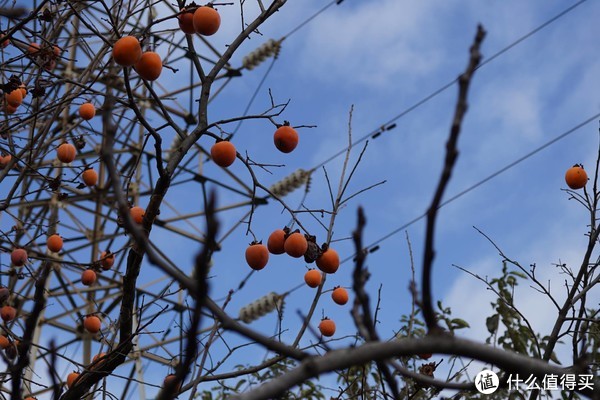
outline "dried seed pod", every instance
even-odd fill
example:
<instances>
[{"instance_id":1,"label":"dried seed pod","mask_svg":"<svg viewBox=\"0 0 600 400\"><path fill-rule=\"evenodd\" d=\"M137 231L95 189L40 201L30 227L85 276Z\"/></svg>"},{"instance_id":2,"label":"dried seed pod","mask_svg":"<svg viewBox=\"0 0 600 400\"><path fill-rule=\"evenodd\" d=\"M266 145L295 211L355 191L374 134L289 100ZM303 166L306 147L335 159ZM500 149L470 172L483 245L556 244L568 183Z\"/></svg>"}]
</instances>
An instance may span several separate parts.
<instances>
[{"instance_id":1,"label":"dried seed pod","mask_svg":"<svg viewBox=\"0 0 600 400\"><path fill-rule=\"evenodd\" d=\"M239 319L246 323L249 323L277 309L280 312L282 312L284 303L284 296L278 294L274 292L272 292L258 299L239 310Z\"/></svg>"},{"instance_id":2,"label":"dried seed pod","mask_svg":"<svg viewBox=\"0 0 600 400\"><path fill-rule=\"evenodd\" d=\"M261 63L269 57L273 56L275 59L278 55L281 47L281 41L277 41L270 39L259 47L243 58L242 63L243 67L249 70L256 68Z\"/></svg>"},{"instance_id":3,"label":"dried seed pod","mask_svg":"<svg viewBox=\"0 0 600 400\"><path fill-rule=\"evenodd\" d=\"M311 173L302 169L298 169L293 173L282 180L276 183L269 188L270 192L275 196L282 197L300 187L307 182L309 177Z\"/></svg>"}]
</instances>

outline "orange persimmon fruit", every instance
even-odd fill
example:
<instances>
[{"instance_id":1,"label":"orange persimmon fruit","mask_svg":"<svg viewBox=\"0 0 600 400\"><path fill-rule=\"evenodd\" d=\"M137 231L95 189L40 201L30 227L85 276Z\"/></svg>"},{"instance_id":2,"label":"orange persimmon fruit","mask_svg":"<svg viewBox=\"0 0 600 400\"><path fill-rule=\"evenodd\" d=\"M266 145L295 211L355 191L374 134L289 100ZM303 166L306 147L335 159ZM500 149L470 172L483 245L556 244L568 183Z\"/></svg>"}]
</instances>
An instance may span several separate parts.
<instances>
[{"instance_id":1,"label":"orange persimmon fruit","mask_svg":"<svg viewBox=\"0 0 600 400\"><path fill-rule=\"evenodd\" d=\"M264 268L267 264L269 259L269 253L267 247L261 243L253 242L246 249L245 254L245 258L247 263L252 269L256 270L260 270Z\"/></svg>"},{"instance_id":2,"label":"orange persimmon fruit","mask_svg":"<svg viewBox=\"0 0 600 400\"><path fill-rule=\"evenodd\" d=\"M11 321L16 318L16 313L17 313L15 308L9 305L4 305L0 310L0 316L3 321L7 322Z\"/></svg>"},{"instance_id":3,"label":"orange persimmon fruit","mask_svg":"<svg viewBox=\"0 0 600 400\"><path fill-rule=\"evenodd\" d=\"M267 241L267 247L270 253L275 254L281 254L285 253L284 242L285 244L285 238L286 232L282 229L277 229L271 233Z\"/></svg>"},{"instance_id":4,"label":"orange persimmon fruit","mask_svg":"<svg viewBox=\"0 0 600 400\"><path fill-rule=\"evenodd\" d=\"M130 215L135 223L140 224L143 222L144 214L145 216L145 211L142 207L136 206L130 208Z\"/></svg>"},{"instance_id":5,"label":"orange persimmon fruit","mask_svg":"<svg viewBox=\"0 0 600 400\"><path fill-rule=\"evenodd\" d=\"M340 263L339 256L336 250L331 248L327 248L316 260L316 264L319 269L325 272L330 274L334 273L338 270Z\"/></svg>"},{"instance_id":6,"label":"orange persimmon fruit","mask_svg":"<svg viewBox=\"0 0 600 400\"><path fill-rule=\"evenodd\" d=\"M6 36L4 33L0 33L0 48L5 48L10 44L10 40Z\"/></svg>"},{"instance_id":7,"label":"orange persimmon fruit","mask_svg":"<svg viewBox=\"0 0 600 400\"><path fill-rule=\"evenodd\" d=\"M23 100L25 98L28 93L26 85L23 82L18 88L22 93Z\"/></svg>"},{"instance_id":8,"label":"orange persimmon fruit","mask_svg":"<svg viewBox=\"0 0 600 400\"><path fill-rule=\"evenodd\" d=\"M205 36L209 36L215 34L218 30L220 26L221 20L219 13L211 6L201 6L196 9L193 15L193 24L195 32Z\"/></svg>"},{"instance_id":9,"label":"orange persimmon fruit","mask_svg":"<svg viewBox=\"0 0 600 400\"><path fill-rule=\"evenodd\" d=\"M34 42L31 42L29 45L27 50L30 55L35 55L39 52L41 48L39 44Z\"/></svg>"},{"instance_id":10,"label":"orange persimmon fruit","mask_svg":"<svg viewBox=\"0 0 600 400\"><path fill-rule=\"evenodd\" d=\"M330 319L326 317L326 318L322 319L318 326L319 330L323 336L330 337L334 335L335 334L336 326L333 320Z\"/></svg>"},{"instance_id":11,"label":"orange persimmon fruit","mask_svg":"<svg viewBox=\"0 0 600 400\"><path fill-rule=\"evenodd\" d=\"M11 253L11 260L12 264L18 267L25 265L28 259L28 255L25 249L19 248L15 248Z\"/></svg>"},{"instance_id":12,"label":"orange persimmon fruit","mask_svg":"<svg viewBox=\"0 0 600 400\"><path fill-rule=\"evenodd\" d=\"M80 375L78 372L72 371L74 372L69 373L67 377L66 382L68 388L72 387L72 386L79 376Z\"/></svg>"},{"instance_id":13,"label":"orange persimmon fruit","mask_svg":"<svg viewBox=\"0 0 600 400\"><path fill-rule=\"evenodd\" d=\"M4 110L8 115L12 115L13 114L17 111L18 107L15 107L5 103L4 106Z\"/></svg>"},{"instance_id":14,"label":"orange persimmon fruit","mask_svg":"<svg viewBox=\"0 0 600 400\"><path fill-rule=\"evenodd\" d=\"M10 154L5 154L7 155L0 155L0 168L2 168L6 167L9 163L11 161L12 157Z\"/></svg>"},{"instance_id":15,"label":"orange persimmon fruit","mask_svg":"<svg viewBox=\"0 0 600 400\"><path fill-rule=\"evenodd\" d=\"M115 259L115 254L110 252L111 251L103 251L101 254L100 259L100 263L103 270L108 270L114 265Z\"/></svg>"},{"instance_id":16,"label":"orange persimmon fruit","mask_svg":"<svg viewBox=\"0 0 600 400\"><path fill-rule=\"evenodd\" d=\"M57 157L61 162L66 163L70 163L75 160L77 153L75 146L69 143L62 143L57 149Z\"/></svg>"},{"instance_id":17,"label":"orange persimmon fruit","mask_svg":"<svg viewBox=\"0 0 600 400\"><path fill-rule=\"evenodd\" d=\"M339 286L334 288L331 295L334 302L339 305L343 305L347 303L349 298L348 291L344 288Z\"/></svg>"},{"instance_id":18,"label":"orange persimmon fruit","mask_svg":"<svg viewBox=\"0 0 600 400\"><path fill-rule=\"evenodd\" d=\"M60 235L56 234L51 234L47 239L47 248L52 252L58 252L62 249L63 245L63 240Z\"/></svg>"},{"instance_id":19,"label":"orange persimmon fruit","mask_svg":"<svg viewBox=\"0 0 600 400\"><path fill-rule=\"evenodd\" d=\"M81 279L82 284L86 286L90 286L95 283L97 279L97 275L95 271L91 269L87 269L82 272Z\"/></svg>"},{"instance_id":20,"label":"orange persimmon fruit","mask_svg":"<svg viewBox=\"0 0 600 400\"><path fill-rule=\"evenodd\" d=\"M581 164L576 164L570 168L566 171L565 178L566 183L571 189L575 190L583 188L586 184L588 180L588 177L586 172Z\"/></svg>"},{"instance_id":21,"label":"orange persimmon fruit","mask_svg":"<svg viewBox=\"0 0 600 400\"><path fill-rule=\"evenodd\" d=\"M218 165L222 167L227 167L233 164L236 158L236 148L231 142L223 140L215 143L211 148L211 156L214 162Z\"/></svg>"},{"instance_id":22,"label":"orange persimmon fruit","mask_svg":"<svg viewBox=\"0 0 600 400\"><path fill-rule=\"evenodd\" d=\"M138 62L142 56L142 49L139 41L136 37L132 36L124 36L115 42L113 47L112 56L114 60L118 65L125 66L132 66Z\"/></svg>"},{"instance_id":23,"label":"orange persimmon fruit","mask_svg":"<svg viewBox=\"0 0 600 400\"><path fill-rule=\"evenodd\" d=\"M157 80L162 71L163 65L162 61L158 53L151 51L147 51L142 54L140 59L134 64L134 68L137 72L140 77L146 80L151 81Z\"/></svg>"},{"instance_id":24,"label":"orange persimmon fruit","mask_svg":"<svg viewBox=\"0 0 600 400\"><path fill-rule=\"evenodd\" d=\"M81 118L85 120L90 120L94 117L96 113L96 109L94 105L90 102L86 102L86 103L81 104L78 111Z\"/></svg>"},{"instance_id":25,"label":"orange persimmon fruit","mask_svg":"<svg viewBox=\"0 0 600 400\"><path fill-rule=\"evenodd\" d=\"M106 356L106 354L105 352L101 352L97 354L92 358L92 363L94 363L99 360Z\"/></svg>"},{"instance_id":26,"label":"orange persimmon fruit","mask_svg":"<svg viewBox=\"0 0 600 400\"><path fill-rule=\"evenodd\" d=\"M89 332L93 334L95 334L99 332L101 328L101 322L100 318L94 315L89 315L85 317L83 324L84 328Z\"/></svg>"},{"instance_id":27,"label":"orange persimmon fruit","mask_svg":"<svg viewBox=\"0 0 600 400\"><path fill-rule=\"evenodd\" d=\"M274 134L274 144L278 150L284 153L290 153L297 147L299 140L298 132L287 123L279 127L278 127Z\"/></svg>"},{"instance_id":28,"label":"orange persimmon fruit","mask_svg":"<svg viewBox=\"0 0 600 400\"><path fill-rule=\"evenodd\" d=\"M322 273L315 269L311 269L306 272L304 276L304 280L307 285L312 288L318 287L321 284L322 280Z\"/></svg>"},{"instance_id":29,"label":"orange persimmon fruit","mask_svg":"<svg viewBox=\"0 0 600 400\"><path fill-rule=\"evenodd\" d=\"M187 8L183 8L180 13L177 17L179 26L182 31L187 34L192 34L196 33L194 26L193 19L194 11Z\"/></svg>"},{"instance_id":30,"label":"orange persimmon fruit","mask_svg":"<svg viewBox=\"0 0 600 400\"><path fill-rule=\"evenodd\" d=\"M174 384L174 383L176 379L176 375L174 374L170 374L166 376L163 381L163 388L169 387L170 385ZM181 381L176 387L174 387L175 392L179 392L181 389L182 385Z\"/></svg>"},{"instance_id":31,"label":"orange persimmon fruit","mask_svg":"<svg viewBox=\"0 0 600 400\"><path fill-rule=\"evenodd\" d=\"M6 104L12 107L17 107L21 105L23 101L23 92L19 89L15 89L10 92L5 94L5 100Z\"/></svg>"},{"instance_id":32,"label":"orange persimmon fruit","mask_svg":"<svg viewBox=\"0 0 600 400\"><path fill-rule=\"evenodd\" d=\"M308 248L308 244L307 240L304 235L299 232L294 232L288 236L285 240L284 245L285 252L292 257L299 258L303 256L306 252Z\"/></svg>"},{"instance_id":33,"label":"orange persimmon fruit","mask_svg":"<svg viewBox=\"0 0 600 400\"><path fill-rule=\"evenodd\" d=\"M82 174L82 179L85 185L89 187L96 185L98 179L98 175L96 171L91 168L87 168Z\"/></svg>"}]
</instances>

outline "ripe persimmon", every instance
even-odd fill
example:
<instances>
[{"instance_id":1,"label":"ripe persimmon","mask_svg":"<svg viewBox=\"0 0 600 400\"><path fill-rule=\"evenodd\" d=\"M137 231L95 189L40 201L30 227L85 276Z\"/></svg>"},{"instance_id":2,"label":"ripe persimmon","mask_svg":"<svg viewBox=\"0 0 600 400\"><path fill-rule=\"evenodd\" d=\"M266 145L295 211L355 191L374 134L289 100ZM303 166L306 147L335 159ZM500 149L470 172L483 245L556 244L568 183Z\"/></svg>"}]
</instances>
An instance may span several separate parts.
<instances>
[{"instance_id":1,"label":"ripe persimmon","mask_svg":"<svg viewBox=\"0 0 600 400\"><path fill-rule=\"evenodd\" d=\"M69 373L67 377L66 384L68 388L72 387L72 386L79 376L80 375L78 372L72 371L74 372Z\"/></svg>"},{"instance_id":2,"label":"ripe persimmon","mask_svg":"<svg viewBox=\"0 0 600 400\"><path fill-rule=\"evenodd\" d=\"M91 168L87 168L82 174L82 178L85 185L89 187L97 185L96 184L98 179L98 175L96 171Z\"/></svg>"},{"instance_id":3,"label":"ripe persimmon","mask_svg":"<svg viewBox=\"0 0 600 400\"><path fill-rule=\"evenodd\" d=\"M94 117L96 113L96 109L94 105L90 102L86 102L86 103L81 104L78 111L81 118L85 120L90 120Z\"/></svg>"},{"instance_id":4,"label":"ripe persimmon","mask_svg":"<svg viewBox=\"0 0 600 400\"><path fill-rule=\"evenodd\" d=\"M195 30L193 21L194 11L187 8L185 8L181 10L181 13L177 17L179 26L182 31L187 34L193 34L196 32Z\"/></svg>"},{"instance_id":5,"label":"ripe persimmon","mask_svg":"<svg viewBox=\"0 0 600 400\"><path fill-rule=\"evenodd\" d=\"M566 183L571 189L575 190L583 188L586 184L588 180L587 172L583 169L583 165L579 164L576 164L570 168L566 171L565 178Z\"/></svg>"},{"instance_id":6,"label":"ripe persimmon","mask_svg":"<svg viewBox=\"0 0 600 400\"><path fill-rule=\"evenodd\" d=\"M339 256L336 250L331 248L327 248L316 260L316 264L318 268L327 273L331 274L336 272L339 267L340 263Z\"/></svg>"},{"instance_id":7,"label":"ripe persimmon","mask_svg":"<svg viewBox=\"0 0 600 400\"><path fill-rule=\"evenodd\" d=\"M196 9L193 15L193 24L195 32L205 36L209 36L215 34L218 30L220 26L221 20L219 13L211 6L201 6Z\"/></svg>"},{"instance_id":8,"label":"ripe persimmon","mask_svg":"<svg viewBox=\"0 0 600 400\"><path fill-rule=\"evenodd\" d=\"M170 374L166 376L163 381L163 388L165 388L169 386L170 385L174 384L176 378L175 374ZM179 392L181 389L182 385L181 381L174 389L175 392Z\"/></svg>"},{"instance_id":9,"label":"ripe persimmon","mask_svg":"<svg viewBox=\"0 0 600 400\"><path fill-rule=\"evenodd\" d=\"M82 284L86 286L90 286L95 283L97 279L97 275L95 271L91 269L87 269L82 272L81 279Z\"/></svg>"},{"instance_id":10,"label":"ripe persimmon","mask_svg":"<svg viewBox=\"0 0 600 400\"><path fill-rule=\"evenodd\" d=\"M252 269L257 270L261 270L267 265L269 257L269 253L267 247L260 243L254 242L247 247L245 254L245 258L248 264Z\"/></svg>"},{"instance_id":11,"label":"ripe persimmon","mask_svg":"<svg viewBox=\"0 0 600 400\"><path fill-rule=\"evenodd\" d=\"M10 291L7 287L3 286L0 286L0 304L4 303L9 297L10 295Z\"/></svg>"},{"instance_id":12,"label":"ripe persimmon","mask_svg":"<svg viewBox=\"0 0 600 400\"><path fill-rule=\"evenodd\" d=\"M140 59L142 55L142 49L139 41L136 37L132 36L125 36L116 41L113 47L112 56L114 60L118 65L125 66L132 66L137 63Z\"/></svg>"},{"instance_id":13,"label":"ripe persimmon","mask_svg":"<svg viewBox=\"0 0 600 400\"><path fill-rule=\"evenodd\" d=\"M110 252L111 251L104 251L101 253L100 260L101 266L103 270L108 270L114 265L115 259L115 254Z\"/></svg>"},{"instance_id":14,"label":"ripe persimmon","mask_svg":"<svg viewBox=\"0 0 600 400\"><path fill-rule=\"evenodd\" d=\"M58 252L62 249L63 245L63 240L60 235L56 234L52 234L54 235L50 235L47 239L47 248L52 252Z\"/></svg>"},{"instance_id":15,"label":"ripe persimmon","mask_svg":"<svg viewBox=\"0 0 600 400\"><path fill-rule=\"evenodd\" d=\"M19 248L15 248L11 253L11 261L13 265L19 267L25 265L25 264L28 260L28 255L25 249Z\"/></svg>"},{"instance_id":16,"label":"ripe persimmon","mask_svg":"<svg viewBox=\"0 0 600 400\"><path fill-rule=\"evenodd\" d=\"M4 33L0 33L0 46L1 48L5 48L10 44L10 40L8 39Z\"/></svg>"},{"instance_id":17,"label":"ripe persimmon","mask_svg":"<svg viewBox=\"0 0 600 400\"><path fill-rule=\"evenodd\" d=\"M4 305L0 310L0 316L3 321L7 322L11 321L16 318L16 313L17 313L15 308L9 305Z\"/></svg>"},{"instance_id":18,"label":"ripe persimmon","mask_svg":"<svg viewBox=\"0 0 600 400\"><path fill-rule=\"evenodd\" d=\"M92 363L94 363L99 360L106 356L106 354L105 352L101 352L97 354L92 358Z\"/></svg>"},{"instance_id":19,"label":"ripe persimmon","mask_svg":"<svg viewBox=\"0 0 600 400\"><path fill-rule=\"evenodd\" d=\"M89 315L84 318L83 327L89 332L93 334L95 334L99 332L101 328L101 322L100 318L94 315Z\"/></svg>"},{"instance_id":20,"label":"ripe persimmon","mask_svg":"<svg viewBox=\"0 0 600 400\"><path fill-rule=\"evenodd\" d=\"M12 115L13 114L17 111L18 107L15 107L5 103L4 106L4 110L8 115Z\"/></svg>"},{"instance_id":21,"label":"ripe persimmon","mask_svg":"<svg viewBox=\"0 0 600 400\"><path fill-rule=\"evenodd\" d=\"M268 239L267 243L267 247L270 253L275 254L281 254L285 253L284 242L285 244L285 238L286 232L282 229L277 229L271 233Z\"/></svg>"},{"instance_id":22,"label":"ripe persimmon","mask_svg":"<svg viewBox=\"0 0 600 400\"><path fill-rule=\"evenodd\" d=\"M419 358L426 360L432 357L432 353L422 353L418 354Z\"/></svg>"},{"instance_id":23,"label":"ripe persimmon","mask_svg":"<svg viewBox=\"0 0 600 400\"><path fill-rule=\"evenodd\" d=\"M37 398L35 397L29 396L24 399L25 400L37 400Z\"/></svg>"},{"instance_id":24,"label":"ripe persimmon","mask_svg":"<svg viewBox=\"0 0 600 400\"><path fill-rule=\"evenodd\" d=\"M130 208L130 214L132 218L135 223L140 224L143 222L144 214L145 216L145 211L142 207L136 206Z\"/></svg>"},{"instance_id":25,"label":"ripe persimmon","mask_svg":"<svg viewBox=\"0 0 600 400\"><path fill-rule=\"evenodd\" d=\"M40 45L37 43L33 42L31 43L30 43L27 50L30 55L37 55L37 54L41 49Z\"/></svg>"},{"instance_id":26,"label":"ripe persimmon","mask_svg":"<svg viewBox=\"0 0 600 400\"><path fill-rule=\"evenodd\" d=\"M320 331L323 336L330 337L334 335L336 328L334 321L326 317L326 318L322 319L318 327Z\"/></svg>"},{"instance_id":27,"label":"ripe persimmon","mask_svg":"<svg viewBox=\"0 0 600 400\"><path fill-rule=\"evenodd\" d=\"M75 146L69 143L62 143L57 149L57 157L61 162L66 163L70 163L75 160L77 152Z\"/></svg>"},{"instance_id":28,"label":"ripe persimmon","mask_svg":"<svg viewBox=\"0 0 600 400\"><path fill-rule=\"evenodd\" d=\"M299 232L294 232L288 236L285 240L284 245L285 252L292 257L296 258L300 258L304 255L308 248L308 243L304 235Z\"/></svg>"},{"instance_id":29,"label":"ripe persimmon","mask_svg":"<svg viewBox=\"0 0 600 400\"><path fill-rule=\"evenodd\" d=\"M288 124L290 123L286 123L277 129L274 134L274 144L278 150L284 153L289 153L293 151L297 146L299 141L299 137L297 131Z\"/></svg>"},{"instance_id":30,"label":"ripe persimmon","mask_svg":"<svg viewBox=\"0 0 600 400\"><path fill-rule=\"evenodd\" d=\"M28 93L26 85L23 82L18 88L22 93L23 100L25 98Z\"/></svg>"},{"instance_id":31,"label":"ripe persimmon","mask_svg":"<svg viewBox=\"0 0 600 400\"><path fill-rule=\"evenodd\" d=\"M0 349L6 349L9 345L10 347L10 341L7 336L3 335L0 335Z\"/></svg>"},{"instance_id":32,"label":"ripe persimmon","mask_svg":"<svg viewBox=\"0 0 600 400\"><path fill-rule=\"evenodd\" d=\"M236 148L231 142L227 141L219 141L214 144L211 148L211 156L214 162L218 165L222 167L227 167L233 164L236 158Z\"/></svg>"},{"instance_id":33,"label":"ripe persimmon","mask_svg":"<svg viewBox=\"0 0 600 400\"><path fill-rule=\"evenodd\" d=\"M322 273L314 269L310 269L305 273L304 278L305 282L309 287L313 288L317 287L321 284L322 280Z\"/></svg>"},{"instance_id":34,"label":"ripe persimmon","mask_svg":"<svg viewBox=\"0 0 600 400\"><path fill-rule=\"evenodd\" d=\"M332 296L333 301L337 304L342 305L347 304L349 297L347 290L342 287L338 286L333 289L331 296Z\"/></svg>"},{"instance_id":35,"label":"ripe persimmon","mask_svg":"<svg viewBox=\"0 0 600 400\"><path fill-rule=\"evenodd\" d=\"M0 155L0 168L2 168L6 167L9 163L11 161L12 157L10 154L6 154L4 155Z\"/></svg>"},{"instance_id":36,"label":"ripe persimmon","mask_svg":"<svg viewBox=\"0 0 600 400\"><path fill-rule=\"evenodd\" d=\"M151 51L147 51L142 54L140 59L134 64L134 68L137 72L140 77L146 80L151 81L157 80L162 71L163 66L162 61L160 57L156 52Z\"/></svg>"},{"instance_id":37,"label":"ripe persimmon","mask_svg":"<svg viewBox=\"0 0 600 400\"><path fill-rule=\"evenodd\" d=\"M6 104L13 107L17 107L21 105L23 101L23 94L21 90L19 89L15 89L10 92L5 94L5 98Z\"/></svg>"}]
</instances>

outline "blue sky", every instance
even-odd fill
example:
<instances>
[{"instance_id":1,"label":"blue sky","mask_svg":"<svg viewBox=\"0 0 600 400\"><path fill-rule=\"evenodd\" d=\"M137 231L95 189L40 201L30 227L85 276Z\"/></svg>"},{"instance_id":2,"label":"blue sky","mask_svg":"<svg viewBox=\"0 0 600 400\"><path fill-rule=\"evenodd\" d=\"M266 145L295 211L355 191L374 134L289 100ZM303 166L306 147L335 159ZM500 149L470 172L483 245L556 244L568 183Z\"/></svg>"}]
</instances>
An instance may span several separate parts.
<instances>
[{"instance_id":1,"label":"blue sky","mask_svg":"<svg viewBox=\"0 0 600 400\"><path fill-rule=\"evenodd\" d=\"M260 152L269 133L248 122L236 138L241 146L271 162L286 162L285 171L316 166L346 145L349 108L354 105L352 127L354 138L362 137L454 79L463 70L477 23L482 23L488 33L482 51L485 60L561 12L575 2L419 2L389 1L363 2L347 1L332 7L283 42L282 51L264 86L272 89L277 99L292 99L284 116L294 124L317 124L316 129L302 129L300 147L291 156ZM484 318L492 313L489 293L481 283L452 267L455 263L483 276L499 276L502 262L495 249L472 226L476 226L491 237L507 255L526 266L536 262L541 280L552 279L552 293L561 297L563 280L552 264L561 261L576 268L586 247L587 216L582 208L565 194L564 171L575 163L582 163L592 172L598 147L597 123L592 122L441 209L438 221L434 282L435 298L452 307L454 314L467 320L474 328L464 335L482 340L486 335ZM597 44L598 28L594 20L598 5L587 1L478 70L471 85L468 110L459 144L460 155L445 198L454 196L599 112ZM442 165L444 146L452 117L457 90L455 85L396 121L398 127L371 141L351 186L356 190L386 179L387 183L356 198L342 211L336 223L335 238L346 238L354 227L356 206L365 206L368 223L364 241L370 244L421 215L429 204ZM389 338L399 326L398 317L409 309L409 258L404 230L380 243L380 249L368 256L371 277L367 287L374 303L381 284L380 333ZM286 291L302 275L290 276L289 268L302 269L302 265L274 257L268 267L240 293L239 304L279 287ZM325 3L321 2L290 3L260 30L266 38L277 38ZM548 301L525 285L516 295L535 328L547 334L554 317ZM420 282L424 219L407 227ZM318 307L341 322L339 334L354 333L348 310L335 307L324 297ZM308 203L317 209L328 200L322 171L316 171ZM266 69L267 64L249 74L233 95L251 94ZM351 263L345 263L327 285L351 285ZM303 289L288 298L287 315L305 303L310 290ZM270 222L256 228L266 238L273 225L273 210L256 213ZM335 183L340 173L343 156L324 165ZM251 109L259 112L269 101L264 89ZM353 253L350 242L338 243L343 257ZM259 42L256 37L247 44L250 50ZM286 325L293 331L293 315ZM352 153L355 161L361 144ZM236 271L230 279L235 282L239 276Z\"/></svg>"},{"instance_id":2,"label":"blue sky","mask_svg":"<svg viewBox=\"0 0 600 400\"><path fill-rule=\"evenodd\" d=\"M485 60L574 3L554 2L447 2L443 4L428 2L381 1L366 3L347 1L332 7L283 42L282 52L264 86L272 89L276 99L292 99L284 117L294 124L316 124L316 129L302 129L299 149L289 156L261 150L270 132L247 122L236 138L240 146L270 162L286 162L285 172L318 165L347 144L348 109L354 104L352 127L354 138L362 137L455 78L466 66L468 48L479 22L489 31L482 49ZM441 209L437 231L434 287L436 296L452 304L457 315L467 314L475 325L477 316L489 311L482 300L475 311L462 295L486 295L483 286L450 266L455 263L484 275L499 272L500 260L494 248L471 227L476 225L498 243L507 254L527 265L533 261L550 274L558 260L576 265L585 243L586 219L584 211L564 193L564 171L578 161L593 171L597 142L597 125L591 123ZM586 2L477 71L471 87L470 104L459 143L460 154L446 198L464 190L598 112L596 38L598 29L592 21L596 5ZM337 219L335 238L348 237L354 225L357 205L364 205L368 221L364 242L371 243L422 214L429 203L441 168L445 141L451 120L457 90L455 85L397 121L396 128L371 141L351 186L356 190L385 179L387 183L354 199ZM368 263L372 276L368 286L373 297L382 283L381 331L389 333L397 327L397 316L410 301L408 293L409 261L404 231L380 243L380 249L369 256ZM324 2L314 2L314 6L291 3L260 30L266 38L277 38L315 10ZM420 271L424 220L406 228L412 242L416 266ZM308 202L317 209L328 199L320 170L316 172ZM267 64L247 75L233 95L241 97L244 90L251 94L266 69ZM349 286L351 263L346 263L330 282ZM337 183L343 156L324 165L333 181ZM258 112L269 102L264 89L252 107ZM339 243L343 257L353 251L348 241ZM260 275L266 275L279 267L277 258ZM266 238L273 225L256 228ZM265 284L257 284L246 290L260 293ZM326 313L340 312L325 304ZM276 170L273 178L287 175ZM352 152L355 161L360 145Z\"/></svg>"},{"instance_id":3,"label":"blue sky","mask_svg":"<svg viewBox=\"0 0 600 400\"><path fill-rule=\"evenodd\" d=\"M352 133L354 141L364 137L456 78L465 69L469 48L479 22L488 32L482 48L483 62L576 2L553 1L426 1L374 0L367 2L347 0L332 6L283 41L281 51L249 111L260 114L270 106L269 88L276 102L291 101L277 122L317 126L299 129L300 143L292 154L278 153L272 145L273 125L264 121L244 121L233 140L238 150L258 162L283 165L267 172L255 169L258 177L267 187L300 168L310 170L347 146L349 111L353 106ZM502 262L495 249L472 226L476 226L492 238L508 256L526 265L536 263L542 280L551 279L553 292L562 295L562 278L551 264L561 262L577 267L585 248L588 218L584 209L565 194L564 171L576 162L593 171L598 145L598 118L443 208L439 212L433 287L436 298L453 307L453 315L466 319L473 328L464 335L483 340L486 334L484 318L491 314L490 295L482 284L451 266L457 264L483 276L498 276ZM597 49L599 4L588 0L477 70L471 86L468 109L459 143L460 154L445 199L468 188L599 112L600 63ZM350 194L383 180L387 182L350 201L335 220L334 244L344 260L355 252L348 238L356 223L356 208L363 205L368 220L364 238L366 244L374 243L423 214L431 200L443 162L444 146L453 114L457 90L455 85L395 121L397 127L370 141L348 190ZM373 305L381 286L380 336L389 339L399 327L400 316L409 312L410 262L405 234L410 238L419 283L425 220L420 220L379 243L380 249L367 257L371 276L367 286ZM267 268L254 274L226 308L234 316L242 306L272 291L283 293L302 283L305 263L282 256L272 256ZM222 298L250 272L242 255L251 238L241 226L223 242L223 251L216 254L210 284L213 298ZM291 1L242 46L230 64L240 66L242 57L269 39L279 39L330 2L320 0ZM210 105L210 121L241 115L272 61L268 60L259 67L232 81ZM189 270L197 244L155 227L151 239L185 271ZM546 333L554 320L551 307L539 294L524 287L516 295L535 328ZM291 218L272 200L269 205L257 208L251 230L265 242L271 231L288 223ZM284 322L285 338L292 338L301 323L296 311L306 312L314 290L304 286L287 296ZM341 307L332 303L327 293L320 300L312 326L316 326L322 312L338 322L338 337L354 334L349 305ZM239 31L239 5L219 8L223 27L209 41L221 51ZM197 210L202 201L198 186L175 186L166 200L180 212ZM313 209L331 208L323 168L316 169L306 205ZM337 285L351 286L352 262L346 262L327 281L325 290ZM344 157L338 157L324 165L333 187L337 187ZM175 86L188 74L165 69L156 85ZM224 232L234 225L247 209L220 214ZM276 319L271 315L251 325L267 334L275 333ZM322 243L326 232L310 217L302 214L301 220ZM208 176L236 185L211 163L204 163L201 170ZM250 176L238 160L230 169L248 184ZM238 199L220 190L219 205L234 204ZM301 190L285 198L290 207L296 207L302 196ZM263 353L248 349L236 362L261 357ZM157 277L155 268L147 266L141 279L148 282ZM351 166L362 149L363 141L352 150ZM166 206L160 217L175 215ZM172 133L164 132L165 143L170 143ZM210 146L212 139L202 138L200 144ZM308 334L303 344L318 340ZM202 218L190 221L203 227ZM243 343L234 334L231 343ZM174 20L163 25L172 30ZM221 127L230 133L235 126ZM177 99L187 106L184 95Z\"/></svg>"}]
</instances>

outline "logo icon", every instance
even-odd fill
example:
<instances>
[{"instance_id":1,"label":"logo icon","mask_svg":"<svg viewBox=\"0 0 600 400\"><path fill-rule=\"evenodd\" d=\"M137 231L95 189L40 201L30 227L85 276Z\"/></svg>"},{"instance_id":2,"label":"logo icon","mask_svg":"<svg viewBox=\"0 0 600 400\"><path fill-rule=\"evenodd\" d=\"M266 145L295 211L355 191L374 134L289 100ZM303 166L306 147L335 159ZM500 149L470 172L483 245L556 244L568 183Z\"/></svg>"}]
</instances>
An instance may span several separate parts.
<instances>
[{"instance_id":1,"label":"logo icon","mask_svg":"<svg viewBox=\"0 0 600 400\"><path fill-rule=\"evenodd\" d=\"M475 379L475 385L478 391L483 394L492 394L498 389L499 385L499 379L496 373L490 370L485 369L478 373Z\"/></svg>"}]
</instances>

